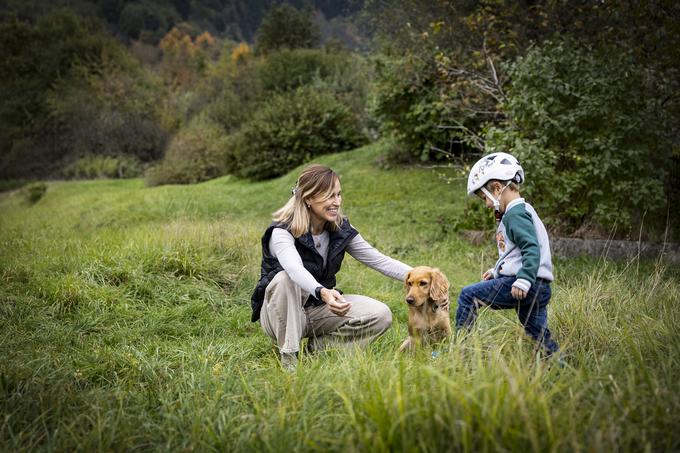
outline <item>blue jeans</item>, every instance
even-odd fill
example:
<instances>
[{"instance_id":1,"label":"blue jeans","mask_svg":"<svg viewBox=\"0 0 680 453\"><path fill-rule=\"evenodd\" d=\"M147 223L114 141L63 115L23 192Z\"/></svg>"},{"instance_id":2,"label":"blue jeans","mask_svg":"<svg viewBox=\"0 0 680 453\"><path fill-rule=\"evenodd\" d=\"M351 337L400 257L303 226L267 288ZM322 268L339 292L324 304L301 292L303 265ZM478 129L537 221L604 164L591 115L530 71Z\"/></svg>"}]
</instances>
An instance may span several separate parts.
<instances>
[{"instance_id":1,"label":"blue jeans","mask_svg":"<svg viewBox=\"0 0 680 453\"><path fill-rule=\"evenodd\" d=\"M470 327L474 324L479 306L487 306L493 309L515 309L526 333L539 343L549 355L559 351L559 346L552 338L547 323L547 306L551 297L550 281L538 278L532 286L525 299L521 300L514 299L511 294L511 288L517 277L502 276L495 279L484 281L467 286L463 288L458 299L458 305L456 315L456 329Z\"/></svg>"}]
</instances>

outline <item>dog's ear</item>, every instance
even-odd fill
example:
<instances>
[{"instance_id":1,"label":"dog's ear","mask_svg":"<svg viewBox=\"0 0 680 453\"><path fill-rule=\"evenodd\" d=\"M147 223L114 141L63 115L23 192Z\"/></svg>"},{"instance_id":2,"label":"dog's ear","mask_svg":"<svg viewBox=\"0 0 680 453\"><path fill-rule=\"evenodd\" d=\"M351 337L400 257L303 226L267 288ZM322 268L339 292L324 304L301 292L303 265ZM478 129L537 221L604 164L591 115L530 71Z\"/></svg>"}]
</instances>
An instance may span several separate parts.
<instances>
[{"instance_id":1,"label":"dog's ear","mask_svg":"<svg viewBox=\"0 0 680 453\"><path fill-rule=\"evenodd\" d=\"M410 278L411 272L410 270L406 275L404 279L404 287L407 291L408 287L407 283Z\"/></svg>"},{"instance_id":2,"label":"dog's ear","mask_svg":"<svg viewBox=\"0 0 680 453\"><path fill-rule=\"evenodd\" d=\"M445 275L438 269L434 268L431 272L430 294L430 298L435 301L443 301L448 299L449 282Z\"/></svg>"}]
</instances>

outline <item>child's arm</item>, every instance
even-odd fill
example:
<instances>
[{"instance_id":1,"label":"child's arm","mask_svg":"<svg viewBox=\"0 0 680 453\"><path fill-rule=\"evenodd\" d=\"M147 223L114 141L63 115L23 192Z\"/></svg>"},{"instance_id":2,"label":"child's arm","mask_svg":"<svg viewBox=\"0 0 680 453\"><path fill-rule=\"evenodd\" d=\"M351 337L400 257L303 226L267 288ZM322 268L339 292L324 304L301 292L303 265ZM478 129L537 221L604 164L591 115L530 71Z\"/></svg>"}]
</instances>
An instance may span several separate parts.
<instances>
[{"instance_id":1,"label":"child's arm","mask_svg":"<svg viewBox=\"0 0 680 453\"><path fill-rule=\"evenodd\" d=\"M524 208L519 208L513 209L504 216L503 220L508 238L520 248L522 259L522 265L517 274L517 278L513 285L513 287L521 291L513 291L513 295L520 299L525 297L536 279L540 263L540 249L535 227L531 216Z\"/></svg>"}]
</instances>

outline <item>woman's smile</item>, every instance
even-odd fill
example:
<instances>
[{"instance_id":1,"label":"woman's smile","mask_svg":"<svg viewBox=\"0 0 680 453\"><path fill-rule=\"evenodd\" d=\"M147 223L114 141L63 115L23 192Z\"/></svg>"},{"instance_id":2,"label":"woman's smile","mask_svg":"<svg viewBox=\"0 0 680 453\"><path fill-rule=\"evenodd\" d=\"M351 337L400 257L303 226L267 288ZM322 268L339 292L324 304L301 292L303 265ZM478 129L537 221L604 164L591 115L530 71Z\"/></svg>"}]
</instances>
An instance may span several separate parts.
<instances>
[{"instance_id":1,"label":"woman's smile","mask_svg":"<svg viewBox=\"0 0 680 453\"><path fill-rule=\"evenodd\" d=\"M313 231L317 232L323 229L324 222L335 222L342 202L341 185L337 179L331 191L329 193L310 199L307 203L309 207L312 223Z\"/></svg>"}]
</instances>

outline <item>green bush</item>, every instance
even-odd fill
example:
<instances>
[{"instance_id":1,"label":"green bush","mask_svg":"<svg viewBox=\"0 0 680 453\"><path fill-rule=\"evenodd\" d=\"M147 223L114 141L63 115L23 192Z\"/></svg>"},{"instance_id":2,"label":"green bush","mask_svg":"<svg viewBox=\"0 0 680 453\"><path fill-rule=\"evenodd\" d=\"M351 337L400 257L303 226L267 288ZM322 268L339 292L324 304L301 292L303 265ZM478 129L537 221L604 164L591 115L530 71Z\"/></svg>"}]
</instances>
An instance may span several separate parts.
<instances>
[{"instance_id":1,"label":"green bush","mask_svg":"<svg viewBox=\"0 0 680 453\"><path fill-rule=\"evenodd\" d=\"M362 126L366 129L377 130L378 126L377 120L368 107L371 88L371 82L374 77L373 62L357 53L339 52L337 53L327 53L326 59L332 70L326 77L316 79L311 83L319 90L328 90L343 104L349 107L354 114L361 118Z\"/></svg>"},{"instance_id":2,"label":"green bush","mask_svg":"<svg viewBox=\"0 0 680 453\"><path fill-rule=\"evenodd\" d=\"M258 69L258 75L263 91L288 91L311 82L316 78L326 79L332 74L347 64L348 54L341 53L331 54L317 49L297 49L293 50L284 50L270 54L264 59Z\"/></svg>"},{"instance_id":3,"label":"green bush","mask_svg":"<svg viewBox=\"0 0 680 453\"><path fill-rule=\"evenodd\" d=\"M117 156L106 156L89 154L82 157L66 166L63 171L63 175L68 178L84 179L105 178L133 178L142 175L142 164L139 159L134 156L125 155Z\"/></svg>"},{"instance_id":4,"label":"green bush","mask_svg":"<svg viewBox=\"0 0 680 453\"><path fill-rule=\"evenodd\" d=\"M464 209L462 215L455 218L451 224L452 231L463 231L467 230L474 231L485 231L494 230L496 226L493 211L487 208L484 203L480 201L477 197L466 197Z\"/></svg>"},{"instance_id":5,"label":"green bush","mask_svg":"<svg viewBox=\"0 0 680 453\"><path fill-rule=\"evenodd\" d=\"M26 185L23 189L24 196L29 204L33 204L40 200L43 197L47 190L47 185L43 182L36 182Z\"/></svg>"},{"instance_id":6,"label":"green bush","mask_svg":"<svg viewBox=\"0 0 680 453\"><path fill-rule=\"evenodd\" d=\"M662 97L656 92L654 72L635 64L630 52L612 46L600 49L589 48L571 39L562 38L533 49L508 67L512 85L507 90L507 100L503 108L509 117L505 127L490 128L487 143L488 149L508 151L517 155L525 169L527 178L526 191L539 211L555 226L570 232L584 224L593 223L606 227L635 225L644 214L662 214L666 206L664 187L670 165L670 145L666 143L662 110Z\"/></svg>"},{"instance_id":7,"label":"green bush","mask_svg":"<svg viewBox=\"0 0 680 453\"><path fill-rule=\"evenodd\" d=\"M264 104L242 128L239 143L235 150L235 158L239 163L238 171L240 175L253 179L266 179L284 174L293 168L319 155L349 150L367 142L357 116L353 114L349 108L341 103L329 92L310 86L304 86L290 92L274 96Z\"/></svg>"},{"instance_id":8,"label":"green bush","mask_svg":"<svg viewBox=\"0 0 680 453\"><path fill-rule=\"evenodd\" d=\"M23 187L27 182L26 180L22 179L0 179L0 192L11 191Z\"/></svg>"},{"instance_id":9,"label":"green bush","mask_svg":"<svg viewBox=\"0 0 680 453\"><path fill-rule=\"evenodd\" d=\"M247 101L242 98L235 90L233 86L226 86L220 93L218 97L208 104L204 111L210 120L220 125L225 131L230 132L236 131L248 117L250 107Z\"/></svg>"},{"instance_id":10,"label":"green bush","mask_svg":"<svg viewBox=\"0 0 680 453\"><path fill-rule=\"evenodd\" d=\"M57 138L61 146L67 148L68 155L76 157L91 154L107 156L134 155L142 161L147 162L160 158L168 136L156 112L161 100L165 101L159 80L149 70L144 68L122 49L116 48L110 52L116 57L97 65L74 65L69 76L56 82L47 99L51 124L58 130Z\"/></svg>"},{"instance_id":11,"label":"green bush","mask_svg":"<svg viewBox=\"0 0 680 453\"><path fill-rule=\"evenodd\" d=\"M407 162L415 159L423 161L445 159L445 154L436 150L437 148L457 155L461 150L460 139L453 129L440 127L444 125L449 125L450 115L440 96L440 88L437 82L436 67L423 59L415 58L389 59L385 58L377 61L376 68L376 78L372 108L374 115L380 119L382 132L395 137L399 145L392 149L388 157L392 162Z\"/></svg>"},{"instance_id":12,"label":"green bush","mask_svg":"<svg viewBox=\"0 0 680 453\"><path fill-rule=\"evenodd\" d=\"M145 174L147 185L174 184L190 184L208 180L226 174L230 168L229 158L230 140L221 127L203 116L199 116L185 128L181 130L171 141L164 157L158 164L148 169Z\"/></svg>"},{"instance_id":13,"label":"green bush","mask_svg":"<svg viewBox=\"0 0 680 453\"><path fill-rule=\"evenodd\" d=\"M285 3L278 6L273 7L263 19L257 31L256 50L257 54L265 54L282 49L309 48L317 46L320 40L320 29L312 20L309 9L301 11Z\"/></svg>"},{"instance_id":14,"label":"green bush","mask_svg":"<svg viewBox=\"0 0 680 453\"><path fill-rule=\"evenodd\" d=\"M279 93L293 90L306 85L315 85L317 90L322 90L332 94L343 104L349 107L353 114L357 115L365 128L377 128L367 106L372 75L372 63L360 55L342 51L332 52L310 49L297 49L293 50L285 50L267 55L256 68L254 72L258 82L259 94L260 99L266 99L272 92Z\"/></svg>"},{"instance_id":15,"label":"green bush","mask_svg":"<svg viewBox=\"0 0 680 453\"><path fill-rule=\"evenodd\" d=\"M70 79L75 66L97 67L104 59L115 60L123 46L115 42L96 21L78 16L71 11L59 9L42 16L33 23L14 17L0 24L0 54L4 56L0 61L0 132L0 177L11 179L31 179L47 177L64 155L68 154L68 148L60 143L62 125L54 121L49 104L50 95L62 81ZM80 102L85 105L90 104L91 98L84 98Z\"/></svg>"}]
</instances>

